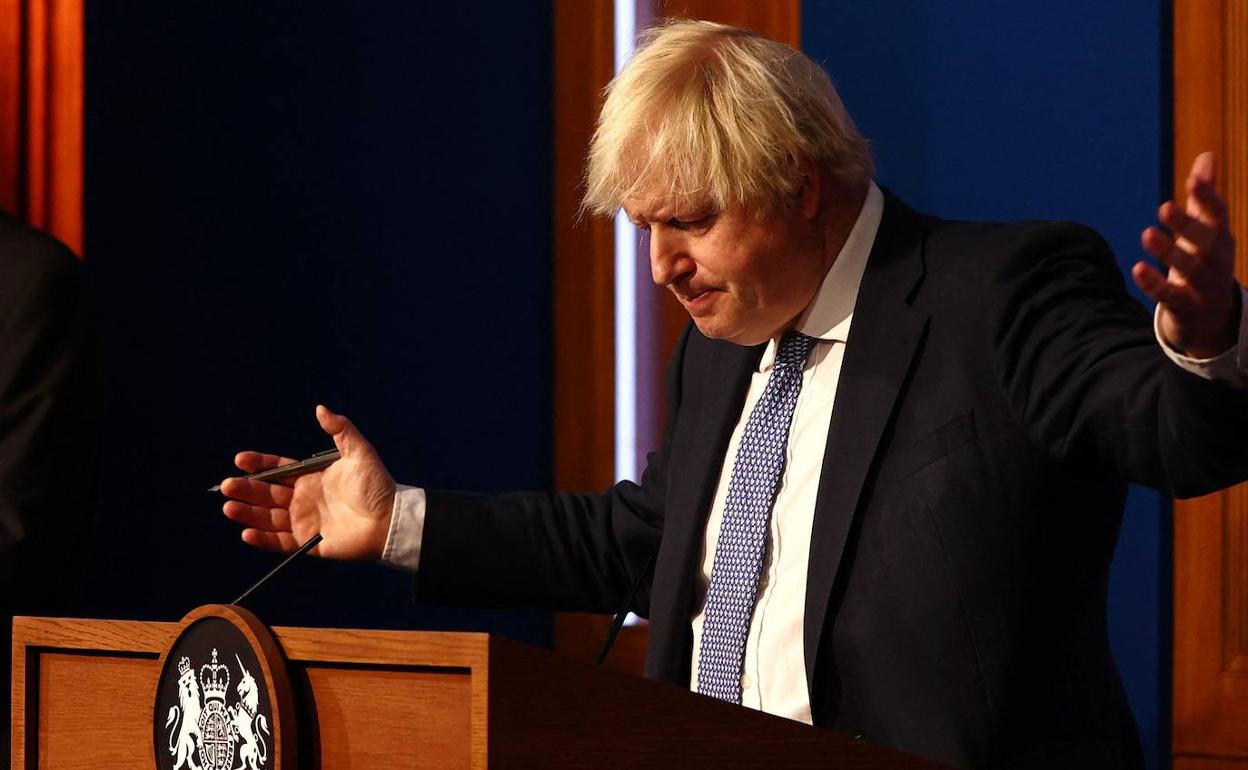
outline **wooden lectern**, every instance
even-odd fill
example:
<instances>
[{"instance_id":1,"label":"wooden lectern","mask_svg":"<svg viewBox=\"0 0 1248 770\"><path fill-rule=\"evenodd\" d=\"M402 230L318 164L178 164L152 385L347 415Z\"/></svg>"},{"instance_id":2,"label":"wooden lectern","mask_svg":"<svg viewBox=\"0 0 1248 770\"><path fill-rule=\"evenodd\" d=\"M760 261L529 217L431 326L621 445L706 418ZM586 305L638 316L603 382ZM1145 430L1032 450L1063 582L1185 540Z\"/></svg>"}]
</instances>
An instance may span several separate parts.
<instances>
[{"instance_id":1,"label":"wooden lectern","mask_svg":"<svg viewBox=\"0 0 1248 770\"><path fill-rule=\"evenodd\" d=\"M715 701L686 691L575 662L495 636L470 633L375 631L279 627L271 629L286 659L297 715L300 766L312 770L342 768L491 767L607 768L622 767L754 767L935 768L939 765L798 723ZM160 657L178 635L178 623L20 618L13 623L12 768L148 768L153 766L153 701Z\"/></svg>"}]
</instances>

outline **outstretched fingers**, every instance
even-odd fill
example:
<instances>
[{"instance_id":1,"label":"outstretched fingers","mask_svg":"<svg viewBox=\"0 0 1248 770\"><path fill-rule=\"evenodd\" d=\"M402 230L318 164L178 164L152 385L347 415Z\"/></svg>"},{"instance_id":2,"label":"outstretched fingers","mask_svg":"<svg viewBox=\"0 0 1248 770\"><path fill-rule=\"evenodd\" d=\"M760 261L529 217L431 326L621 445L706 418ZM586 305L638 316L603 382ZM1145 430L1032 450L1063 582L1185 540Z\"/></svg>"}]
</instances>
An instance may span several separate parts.
<instances>
[{"instance_id":1,"label":"outstretched fingers","mask_svg":"<svg viewBox=\"0 0 1248 770\"><path fill-rule=\"evenodd\" d=\"M1192 268L1194 259L1191 255L1179 247L1175 240L1158 226L1151 226L1143 231L1141 238L1142 245L1146 251L1167 267L1176 269L1183 273Z\"/></svg>"},{"instance_id":2,"label":"outstretched fingers","mask_svg":"<svg viewBox=\"0 0 1248 770\"><path fill-rule=\"evenodd\" d=\"M1186 299L1180 286L1171 282L1155 268L1146 262L1142 261L1135 264L1131 271L1132 277L1139 288L1154 301L1171 306L1183 303Z\"/></svg>"},{"instance_id":3,"label":"outstretched fingers","mask_svg":"<svg viewBox=\"0 0 1248 770\"><path fill-rule=\"evenodd\" d=\"M1187 204L1187 213L1198 218L1201 222L1211 227L1216 228L1229 220L1229 210L1227 204L1218 193L1212 181L1189 177L1187 188L1188 195Z\"/></svg>"},{"instance_id":4,"label":"outstretched fingers","mask_svg":"<svg viewBox=\"0 0 1248 770\"><path fill-rule=\"evenodd\" d=\"M1190 255L1198 260L1211 249L1218 235L1218 226L1221 221L1207 221L1181 209L1171 201L1160 206L1158 213L1159 220L1175 234L1174 244L1185 256Z\"/></svg>"},{"instance_id":5,"label":"outstretched fingers","mask_svg":"<svg viewBox=\"0 0 1248 770\"><path fill-rule=\"evenodd\" d=\"M234 500L225 503L222 509L226 517L249 528L257 529L269 532L289 532L291 528L290 515L288 509L263 506L252 505Z\"/></svg>"},{"instance_id":6,"label":"outstretched fingers","mask_svg":"<svg viewBox=\"0 0 1248 770\"><path fill-rule=\"evenodd\" d=\"M249 545L266 550L284 553L296 551L300 544L290 532L269 532L258 529L249 528L243 530L241 537L243 541Z\"/></svg>"},{"instance_id":7,"label":"outstretched fingers","mask_svg":"<svg viewBox=\"0 0 1248 770\"><path fill-rule=\"evenodd\" d=\"M288 486L238 477L232 477L222 481L221 490L222 494L230 498L259 506L285 508L289 507L294 495L294 490Z\"/></svg>"},{"instance_id":8,"label":"outstretched fingers","mask_svg":"<svg viewBox=\"0 0 1248 770\"><path fill-rule=\"evenodd\" d=\"M1208 225L1227 219L1228 208L1216 191L1216 157L1213 152L1207 151L1197 156L1194 160L1185 183L1188 213L1198 217Z\"/></svg>"},{"instance_id":9,"label":"outstretched fingers","mask_svg":"<svg viewBox=\"0 0 1248 770\"><path fill-rule=\"evenodd\" d=\"M293 459L273 454L248 451L237 453L234 460L236 467L249 474L297 462Z\"/></svg>"}]
</instances>

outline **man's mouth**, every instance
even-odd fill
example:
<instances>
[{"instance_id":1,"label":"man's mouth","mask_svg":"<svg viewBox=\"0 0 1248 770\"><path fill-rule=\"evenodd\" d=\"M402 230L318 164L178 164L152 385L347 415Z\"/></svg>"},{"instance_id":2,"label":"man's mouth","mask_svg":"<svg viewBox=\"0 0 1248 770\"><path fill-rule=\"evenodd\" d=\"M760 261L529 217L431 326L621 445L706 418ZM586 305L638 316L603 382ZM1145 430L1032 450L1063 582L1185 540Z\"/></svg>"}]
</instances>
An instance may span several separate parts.
<instances>
[{"instance_id":1,"label":"man's mouth","mask_svg":"<svg viewBox=\"0 0 1248 770\"><path fill-rule=\"evenodd\" d=\"M695 313L699 310L705 308L713 298L717 291L713 289L703 289L703 290L684 292L686 291L677 292L677 297L689 312Z\"/></svg>"}]
</instances>

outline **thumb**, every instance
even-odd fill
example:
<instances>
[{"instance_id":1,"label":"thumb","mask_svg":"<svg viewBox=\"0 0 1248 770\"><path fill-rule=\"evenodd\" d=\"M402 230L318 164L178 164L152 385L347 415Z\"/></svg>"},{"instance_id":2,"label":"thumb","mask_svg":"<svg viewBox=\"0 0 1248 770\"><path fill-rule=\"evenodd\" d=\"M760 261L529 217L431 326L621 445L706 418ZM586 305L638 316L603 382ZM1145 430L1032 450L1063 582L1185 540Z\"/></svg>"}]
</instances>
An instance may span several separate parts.
<instances>
[{"instance_id":1,"label":"thumb","mask_svg":"<svg viewBox=\"0 0 1248 770\"><path fill-rule=\"evenodd\" d=\"M1212 186L1216 184L1216 154L1212 151L1204 151L1194 159L1188 178L1189 192L1196 180L1207 182Z\"/></svg>"},{"instance_id":2,"label":"thumb","mask_svg":"<svg viewBox=\"0 0 1248 770\"><path fill-rule=\"evenodd\" d=\"M335 413L323 405L317 405L316 410L316 417L322 429L333 438L335 445L344 458L369 446L367 442L349 419L344 416Z\"/></svg>"}]
</instances>

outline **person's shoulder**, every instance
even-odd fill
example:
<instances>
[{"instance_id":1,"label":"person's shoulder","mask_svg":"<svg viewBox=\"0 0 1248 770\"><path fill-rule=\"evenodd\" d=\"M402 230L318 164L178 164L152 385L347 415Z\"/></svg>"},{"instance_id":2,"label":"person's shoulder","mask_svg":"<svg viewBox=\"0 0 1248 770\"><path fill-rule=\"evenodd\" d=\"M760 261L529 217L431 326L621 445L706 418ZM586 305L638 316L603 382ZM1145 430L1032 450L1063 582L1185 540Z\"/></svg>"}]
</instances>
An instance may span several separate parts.
<instances>
[{"instance_id":1,"label":"person's shoulder","mask_svg":"<svg viewBox=\"0 0 1248 770\"><path fill-rule=\"evenodd\" d=\"M32 285L72 282L79 280L80 266L78 260L71 250L59 241L0 211L0 297L13 298L29 290Z\"/></svg>"},{"instance_id":2,"label":"person's shoulder","mask_svg":"<svg viewBox=\"0 0 1248 770\"><path fill-rule=\"evenodd\" d=\"M1024 287L1027 292L1039 281L1057 287L1099 286L1121 292L1123 282L1122 273L1106 240L1093 228L1077 222L1054 220L1033 220L1013 222L970 221L944 218L912 210L894 197L890 202L898 213L893 218L902 228L911 227L918 233L924 277L916 301L925 306L936 307L990 304L1010 287Z\"/></svg>"},{"instance_id":3,"label":"person's shoulder","mask_svg":"<svg viewBox=\"0 0 1248 770\"><path fill-rule=\"evenodd\" d=\"M1001 258L1017 255L1033 255L1074 250L1106 255L1111 252L1104 238L1091 227L1077 222L1056 220L1033 220L1009 222L950 219L914 209L890 191L885 189L885 214L881 227L890 226L919 233L927 262L961 261L966 259Z\"/></svg>"},{"instance_id":4,"label":"person's shoulder","mask_svg":"<svg viewBox=\"0 0 1248 770\"><path fill-rule=\"evenodd\" d=\"M1098 253L1109 253L1109 248L1104 238L1094 229L1078 222L1054 220L1032 220L1016 222L979 222L937 219L928 232L927 243L932 250L993 255L999 257L1014 255L1039 255L1071 250Z\"/></svg>"},{"instance_id":5,"label":"person's shoulder","mask_svg":"<svg viewBox=\"0 0 1248 770\"><path fill-rule=\"evenodd\" d=\"M924 223L923 249L925 266L929 272L958 269L962 267L983 271L1012 270L1043 263L1059 263L1071 260L1088 263L1116 273L1118 269L1111 249L1102 235L1090 226L1078 222L1055 220L1032 220L1013 222L983 222L943 219L922 214Z\"/></svg>"}]
</instances>

